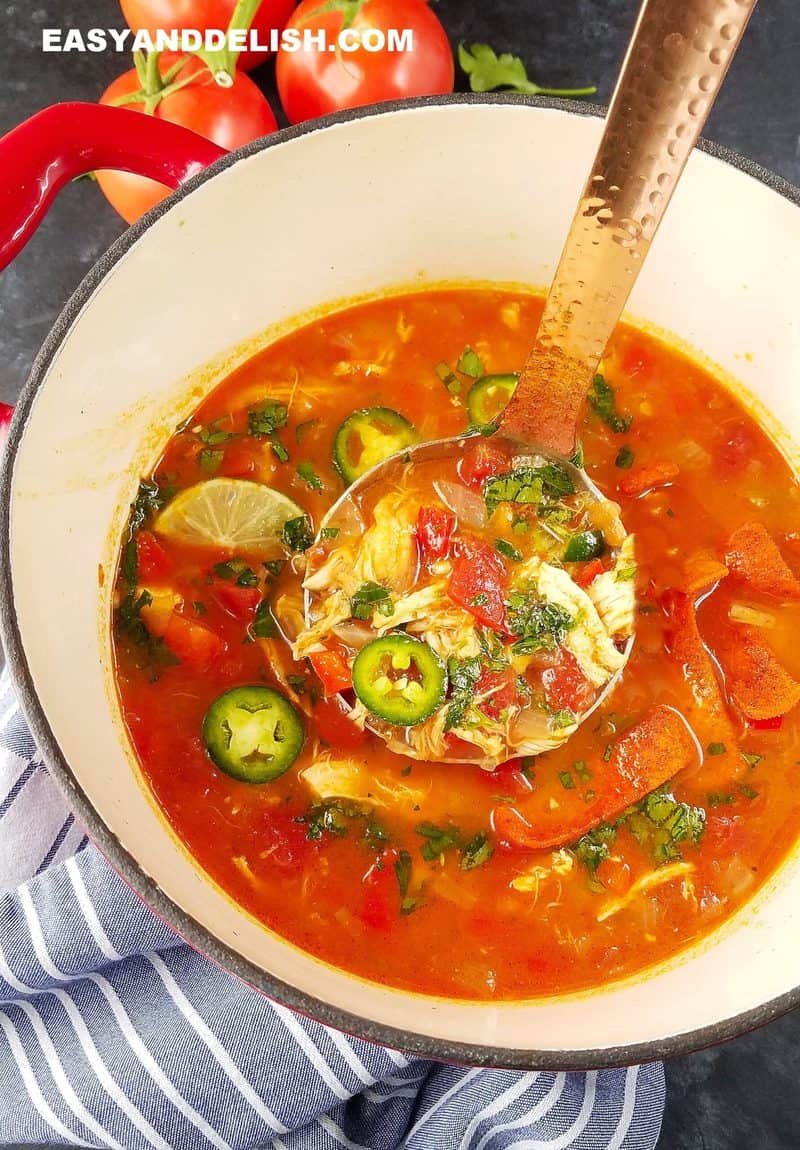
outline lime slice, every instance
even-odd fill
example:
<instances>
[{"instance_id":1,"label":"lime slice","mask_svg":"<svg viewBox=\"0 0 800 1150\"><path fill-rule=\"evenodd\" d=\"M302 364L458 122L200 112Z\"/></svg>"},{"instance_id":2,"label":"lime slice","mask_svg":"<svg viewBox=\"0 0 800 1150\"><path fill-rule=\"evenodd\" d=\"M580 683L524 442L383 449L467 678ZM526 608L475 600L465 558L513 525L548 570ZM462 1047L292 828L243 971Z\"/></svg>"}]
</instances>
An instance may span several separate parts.
<instances>
[{"instance_id":1,"label":"lime slice","mask_svg":"<svg viewBox=\"0 0 800 1150\"><path fill-rule=\"evenodd\" d=\"M302 508L286 495L265 485L245 480L220 477L199 483L179 493L157 516L154 526L156 532L174 541L224 550L255 554L264 559L285 555L281 537L285 522L305 515Z\"/></svg>"}]
</instances>

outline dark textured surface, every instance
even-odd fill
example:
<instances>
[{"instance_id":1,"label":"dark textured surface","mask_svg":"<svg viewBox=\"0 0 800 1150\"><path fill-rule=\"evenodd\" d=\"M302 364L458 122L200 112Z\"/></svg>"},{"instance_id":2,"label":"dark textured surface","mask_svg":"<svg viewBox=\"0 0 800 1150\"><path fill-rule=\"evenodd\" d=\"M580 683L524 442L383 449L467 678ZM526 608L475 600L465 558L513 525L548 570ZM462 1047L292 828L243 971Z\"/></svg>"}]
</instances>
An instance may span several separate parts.
<instances>
[{"instance_id":1,"label":"dark textured surface","mask_svg":"<svg viewBox=\"0 0 800 1150\"><path fill-rule=\"evenodd\" d=\"M800 1066L800 1016L795 1014L725 1046L668 1064L668 1105L659 1150L789 1150L800 1145L800 1096L796 1088ZM437 9L453 39L487 40L498 50L511 50L524 56L532 78L543 84L598 84L598 101L607 100L637 5L633 0L442 0ZM0 382L0 399L12 401L49 326L75 286L123 226L94 186L85 182L67 188L33 243L0 279L0 338L4 368ZM800 184L800 167L797 52L800 17L796 0L764 0L755 17L705 134L733 148ZM93 99L128 63L115 55L42 55L39 49L42 26L122 26L114 0L43 0L36 8L20 0L6 0L0 14L0 132L56 99ZM272 95L270 65L255 75Z\"/></svg>"}]
</instances>

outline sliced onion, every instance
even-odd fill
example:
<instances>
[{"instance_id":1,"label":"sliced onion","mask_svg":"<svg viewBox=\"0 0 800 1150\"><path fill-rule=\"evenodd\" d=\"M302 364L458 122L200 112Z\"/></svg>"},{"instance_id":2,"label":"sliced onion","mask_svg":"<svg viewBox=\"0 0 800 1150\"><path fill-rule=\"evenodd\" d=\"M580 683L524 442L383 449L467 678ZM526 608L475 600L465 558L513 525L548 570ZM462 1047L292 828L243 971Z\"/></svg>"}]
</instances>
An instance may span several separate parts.
<instances>
[{"instance_id":1,"label":"sliced onion","mask_svg":"<svg viewBox=\"0 0 800 1150\"><path fill-rule=\"evenodd\" d=\"M462 525L479 529L485 527L487 522L486 508L482 497L462 485L448 481L435 481L433 486L443 503L455 514Z\"/></svg>"},{"instance_id":2,"label":"sliced onion","mask_svg":"<svg viewBox=\"0 0 800 1150\"><path fill-rule=\"evenodd\" d=\"M333 632L340 641L353 650L359 650L375 638L375 634L366 623L350 622L345 622L333 628Z\"/></svg>"}]
</instances>

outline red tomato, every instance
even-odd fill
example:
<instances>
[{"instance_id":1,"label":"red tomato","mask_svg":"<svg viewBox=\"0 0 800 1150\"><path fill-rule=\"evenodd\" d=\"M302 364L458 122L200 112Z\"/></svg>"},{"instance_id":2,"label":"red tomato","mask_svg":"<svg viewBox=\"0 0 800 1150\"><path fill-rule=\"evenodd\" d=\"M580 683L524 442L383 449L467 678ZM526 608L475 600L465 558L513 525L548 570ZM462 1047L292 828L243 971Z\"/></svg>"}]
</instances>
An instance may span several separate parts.
<instances>
[{"instance_id":1,"label":"red tomato","mask_svg":"<svg viewBox=\"0 0 800 1150\"><path fill-rule=\"evenodd\" d=\"M482 439L466 451L459 465L459 474L463 482L468 486L474 488L480 488L488 477L499 474L509 469L510 461L503 449L487 440Z\"/></svg>"},{"instance_id":2,"label":"red tomato","mask_svg":"<svg viewBox=\"0 0 800 1150\"><path fill-rule=\"evenodd\" d=\"M509 582L508 572L499 556L489 545L474 539L459 540L448 587L450 598L471 613L480 623L496 631L507 633L505 600Z\"/></svg>"},{"instance_id":3,"label":"red tomato","mask_svg":"<svg viewBox=\"0 0 800 1150\"><path fill-rule=\"evenodd\" d=\"M606 568L603 560L598 558L589 561L576 568L575 572L573 576L574 580L579 586L584 588L589 586L598 576L604 572Z\"/></svg>"},{"instance_id":4,"label":"red tomato","mask_svg":"<svg viewBox=\"0 0 800 1150\"><path fill-rule=\"evenodd\" d=\"M235 442L231 445L226 445L222 462L218 474L233 478L244 478L254 474L256 465L252 452L252 446L246 443Z\"/></svg>"},{"instance_id":5,"label":"red tomato","mask_svg":"<svg viewBox=\"0 0 800 1150\"><path fill-rule=\"evenodd\" d=\"M319 737L327 744L338 749L355 749L363 745L369 735L348 718L345 706L337 696L328 700L321 701L314 707L313 720Z\"/></svg>"},{"instance_id":6,"label":"red tomato","mask_svg":"<svg viewBox=\"0 0 800 1150\"><path fill-rule=\"evenodd\" d=\"M164 578L169 575L173 566L172 559L154 535L148 531L140 531L136 538L137 568L138 578L142 581Z\"/></svg>"},{"instance_id":7,"label":"red tomato","mask_svg":"<svg viewBox=\"0 0 800 1150\"><path fill-rule=\"evenodd\" d=\"M122 11L128 26L135 32L142 30L148 31L152 37L159 28L166 31L197 30L227 30L236 4L236 0L121 0ZM286 24L296 0L262 0L251 25L251 30L258 32L259 43L267 43L271 29L281 30ZM238 54L237 67L247 72L268 57L269 52L248 52Z\"/></svg>"},{"instance_id":8,"label":"red tomato","mask_svg":"<svg viewBox=\"0 0 800 1150\"><path fill-rule=\"evenodd\" d=\"M206 627L174 612L164 633L163 639L166 645L185 667L192 671L205 672L222 656L226 649L225 641Z\"/></svg>"},{"instance_id":9,"label":"red tomato","mask_svg":"<svg viewBox=\"0 0 800 1150\"><path fill-rule=\"evenodd\" d=\"M366 873L363 880L365 895L361 917L366 924L378 930L387 930L398 915L399 888L394 864L399 860L399 853L395 848L387 847L381 853L375 863Z\"/></svg>"},{"instance_id":10,"label":"red tomato","mask_svg":"<svg viewBox=\"0 0 800 1150\"><path fill-rule=\"evenodd\" d=\"M725 439L717 449L716 458L722 470L732 474L741 472L758 451L758 442L752 428L746 423L736 423L724 429Z\"/></svg>"},{"instance_id":11,"label":"red tomato","mask_svg":"<svg viewBox=\"0 0 800 1150\"><path fill-rule=\"evenodd\" d=\"M352 688L352 675L349 667L339 650L329 650L322 652L314 653L309 656L309 660L316 674L321 682L326 696L334 695L338 693Z\"/></svg>"},{"instance_id":12,"label":"red tomato","mask_svg":"<svg viewBox=\"0 0 800 1150\"><path fill-rule=\"evenodd\" d=\"M319 851L319 842L307 839L307 826L272 809L268 815L255 819L251 827L251 838L255 847L267 861L270 867L275 866L281 870L290 871L302 870L309 858Z\"/></svg>"},{"instance_id":13,"label":"red tomato","mask_svg":"<svg viewBox=\"0 0 800 1150\"><path fill-rule=\"evenodd\" d=\"M653 360L653 353L647 346L633 342L628 346L621 357L620 366L623 374L627 376L648 375L652 374Z\"/></svg>"},{"instance_id":14,"label":"red tomato","mask_svg":"<svg viewBox=\"0 0 800 1150\"><path fill-rule=\"evenodd\" d=\"M782 729L783 717L779 715L772 718L762 719L756 719L748 718L747 723L748 727L754 730L765 731L776 731Z\"/></svg>"},{"instance_id":15,"label":"red tomato","mask_svg":"<svg viewBox=\"0 0 800 1150\"><path fill-rule=\"evenodd\" d=\"M328 45L335 44L347 16L348 34L354 36L369 30L409 32L414 36L411 51L370 51L359 45L355 51L287 50L283 47L277 56L277 83L282 104L290 122L297 123L343 109L417 96L451 92L454 84L454 60L447 36L438 18L424 0L347 0L322 3L317 0L302 0L286 27L304 33L325 32Z\"/></svg>"},{"instance_id":16,"label":"red tomato","mask_svg":"<svg viewBox=\"0 0 800 1150\"><path fill-rule=\"evenodd\" d=\"M13 407L4 403L0 403L0 448L1 450L6 440L13 415Z\"/></svg>"},{"instance_id":17,"label":"red tomato","mask_svg":"<svg viewBox=\"0 0 800 1150\"><path fill-rule=\"evenodd\" d=\"M481 709L494 718L498 718L500 713L519 701L519 697L515 672L510 667L500 671L484 670L476 686L476 693L482 695L486 692L494 692L480 702Z\"/></svg>"},{"instance_id":18,"label":"red tomato","mask_svg":"<svg viewBox=\"0 0 800 1150\"><path fill-rule=\"evenodd\" d=\"M213 594L217 601L228 614L237 619L246 621L251 620L261 601L262 595L261 590L257 587L243 587L229 582L220 582L214 588Z\"/></svg>"},{"instance_id":19,"label":"red tomato","mask_svg":"<svg viewBox=\"0 0 800 1150\"><path fill-rule=\"evenodd\" d=\"M237 73L233 86L227 89L217 85L208 69L197 57L188 57L173 82L196 76L196 81L162 99L154 111L154 115L192 130L224 148L234 149L274 131L278 125L266 99L254 83L245 75ZM98 183L109 202L129 224L133 222L170 194L170 190L155 181L126 172L101 171L97 173ZM141 84L134 68L118 77L103 93L99 103L111 105L140 90ZM163 75L181 58L173 54L163 54L158 62ZM127 103L125 107L144 113L144 103Z\"/></svg>"},{"instance_id":20,"label":"red tomato","mask_svg":"<svg viewBox=\"0 0 800 1150\"><path fill-rule=\"evenodd\" d=\"M416 529L416 536L421 559L424 565L447 556L451 537L456 527L456 517L443 508L421 507L418 514Z\"/></svg>"},{"instance_id":21,"label":"red tomato","mask_svg":"<svg viewBox=\"0 0 800 1150\"><path fill-rule=\"evenodd\" d=\"M560 663L556 666L546 668L542 673L542 680L548 705L555 710L569 709L575 712L581 712L590 706L596 695L595 689L586 678L573 655L562 647Z\"/></svg>"}]
</instances>

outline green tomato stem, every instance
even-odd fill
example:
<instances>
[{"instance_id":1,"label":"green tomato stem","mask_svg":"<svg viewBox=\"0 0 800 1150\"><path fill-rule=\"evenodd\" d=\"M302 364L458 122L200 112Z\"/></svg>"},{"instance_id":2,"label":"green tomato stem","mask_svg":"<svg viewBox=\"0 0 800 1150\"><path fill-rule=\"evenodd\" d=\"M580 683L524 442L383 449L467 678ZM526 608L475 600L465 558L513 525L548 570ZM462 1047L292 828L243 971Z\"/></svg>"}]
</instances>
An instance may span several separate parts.
<instances>
[{"instance_id":1,"label":"green tomato stem","mask_svg":"<svg viewBox=\"0 0 800 1150\"><path fill-rule=\"evenodd\" d=\"M201 50L196 53L208 67L216 83L223 88L230 88L234 82L237 63L238 52L230 50L226 42L225 48L212 51ZM226 30L228 34L235 31L249 31L262 0L238 0Z\"/></svg>"}]
</instances>

